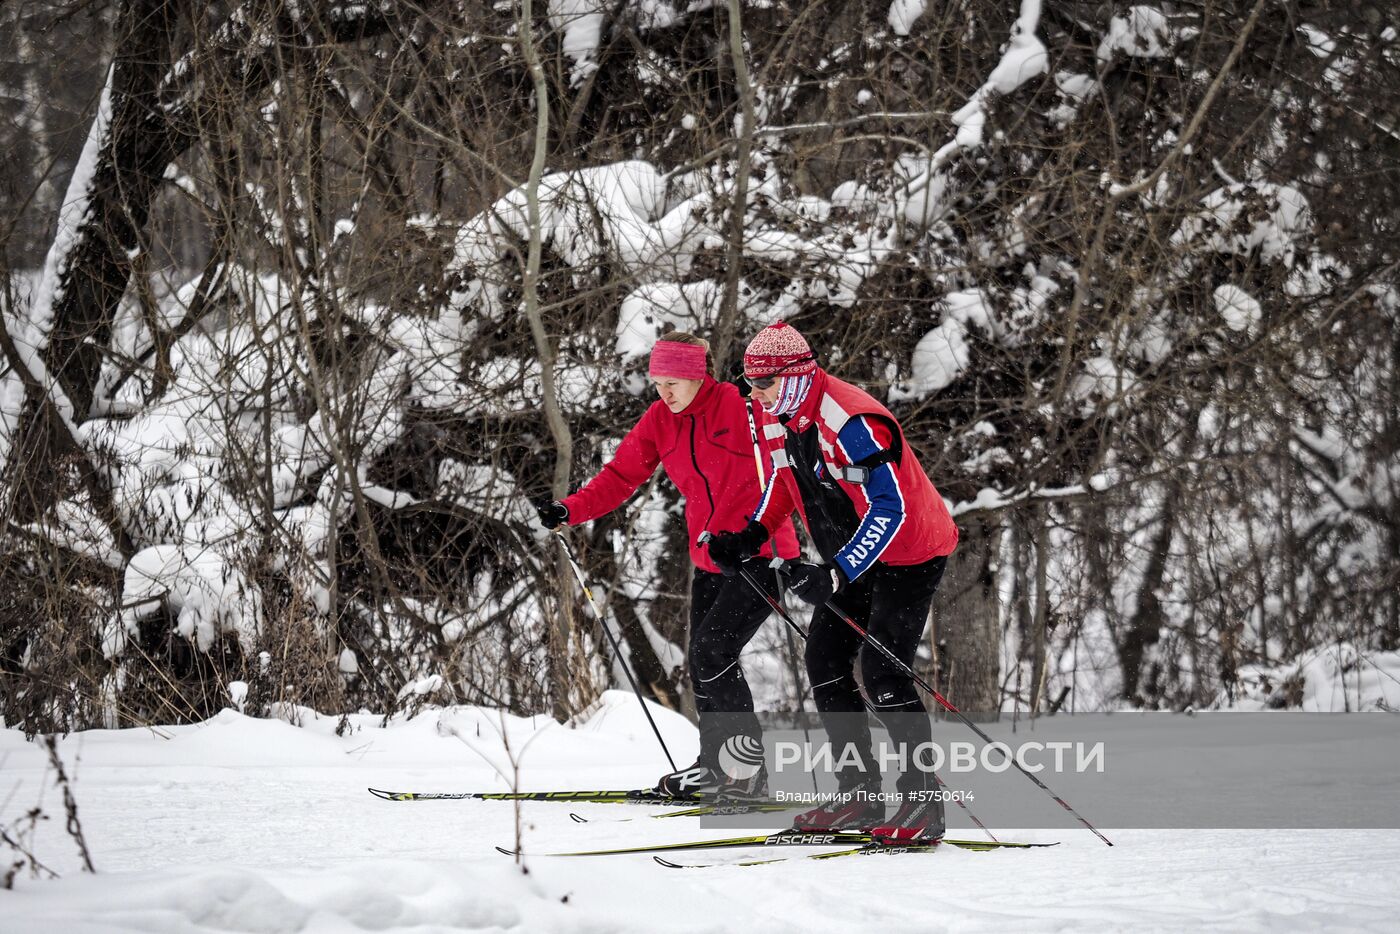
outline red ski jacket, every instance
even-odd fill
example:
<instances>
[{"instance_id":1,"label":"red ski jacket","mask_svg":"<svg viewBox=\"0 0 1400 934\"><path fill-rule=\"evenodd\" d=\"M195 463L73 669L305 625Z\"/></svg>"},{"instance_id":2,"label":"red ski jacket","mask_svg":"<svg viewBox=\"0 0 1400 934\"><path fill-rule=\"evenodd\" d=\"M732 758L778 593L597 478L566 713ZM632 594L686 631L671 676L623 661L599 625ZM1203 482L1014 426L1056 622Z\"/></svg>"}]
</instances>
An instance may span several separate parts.
<instances>
[{"instance_id":1,"label":"red ski jacket","mask_svg":"<svg viewBox=\"0 0 1400 934\"><path fill-rule=\"evenodd\" d=\"M781 422L759 410L760 437L776 469L775 478L768 483L753 517L771 531L786 521L795 507L810 531L813 518L822 519L820 508L814 517L813 504L804 502L787 446L788 437L818 431L816 450L822 463L808 465L832 479L852 502L861 523L839 552L823 556L839 565L847 578L853 580L875 563L914 565L954 552L959 534L944 501L926 474L890 411L867 392L817 369L806 399L795 413Z\"/></svg>"},{"instance_id":2,"label":"red ski jacket","mask_svg":"<svg viewBox=\"0 0 1400 934\"><path fill-rule=\"evenodd\" d=\"M569 513L567 521L572 525L592 520L620 506L651 476L659 462L684 498L690 556L696 567L718 574L706 548L696 543L702 532L742 531L759 501L761 490L746 410L748 405L734 385L707 377L694 400L680 414L672 413L663 401L656 400L627 435L603 470L576 492L562 500ZM761 553L770 558L775 543L782 558L795 558L799 551L791 521L785 518L770 527L772 538ZM765 482L772 469L770 459L764 457Z\"/></svg>"}]
</instances>

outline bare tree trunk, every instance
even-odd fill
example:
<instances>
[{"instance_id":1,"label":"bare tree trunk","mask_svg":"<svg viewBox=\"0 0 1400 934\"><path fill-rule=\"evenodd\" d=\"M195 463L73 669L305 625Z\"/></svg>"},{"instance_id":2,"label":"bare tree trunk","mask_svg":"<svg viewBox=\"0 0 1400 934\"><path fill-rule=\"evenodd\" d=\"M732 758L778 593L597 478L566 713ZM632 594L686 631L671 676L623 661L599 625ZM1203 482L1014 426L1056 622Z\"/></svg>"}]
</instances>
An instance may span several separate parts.
<instances>
[{"instance_id":1,"label":"bare tree trunk","mask_svg":"<svg viewBox=\"0 0 1400 934\"><path fill-rule=\"evenodd\" d=\"M533 84L536 121L533 155L526 191L529 236L527 261L523 274L523 310L529 323L541 369L542 403L546 420L556 448L552 493L558 499L567 494L572 457L572 434L559 404L555 379L557 354L543 323L538 292L542 247L539 188L548 149L549 127L549 103L547 83L534 41L532 0L523 0L519 22L521 49ZM573 601L563 598L551 625L549 656L553 716L562 723L573 715L570 703L570 678L573 625ZM564 594L571 592L570 570L562 553L557 558L557 576L564 584Z\"/></svg>"},{"instance_id":2,"label":"bare tree trunk","mask_svg":"<svg viewBox=\"0 0 1400 934\"><path fill-rule=\"evenodd\" d=\"M111 78L110 113L98 116L106 121L83 192L70 191L64 206L73 214L63 222L46 264L45 283L29 319L39 325L38 341L30 340L54 383L52 397L63 400L73 420L81 423L90 408L114 314L132 274L132 256L144 247L141 235L167 166L197 139L212 112L229 104L228 94L240 94L240 102L261 93L273 80L279 43L252 44L251 34L265 30L279 39L302 33L307 26L281 5L270 15L255 4L239 8L205 45L185 56L176 69L171 46L182 5L174 0L127 0L117 18L116 54ZM52 469L64 446L54 433L54 421L41 410L53 403L30 392L14 436L14 448L26 451L24 461L2 464L19 495L14 505L17 521L32 521L57 499L61 472ZM338 5L324 12L323 38L331 42L350 41L387 31L389 23L374 5Z\"/></svg>"},{"instance_id":3,"label":"bare tree trunk","mask_svg":"<svg viewBox=\"0 0 1400 934\"><path fill-rule=\"evenodd\" d=\"M1031 512L1035 530L1036 571L1035 576L1035 607L1033 616L1031 646L1032 669L1030 711L1032 718L1039 713L1045 691L1047 671L1048 610L1049 598L1048 590L1049 536L1047 508L1042 503Z\"/></svg>"},{"instance_id":4,"label":"bare tree trunk","mask_svg":"<svg viewBox=\"0 0 1400 934\"><path fill-rule=\"evenodd\" d=\"M960 524L961 537L957 550L949 558L944 578L933 604L933 640L940 649L940 662L948 699L965 713L984 715L994 720L1000 707L999 659L1000 639L999 609L994 562L1002 530L1000 526L984 519L972 519Z\"/></svg>"},{"instance_id":5,"label":"bare tree trunk","mask_svg":"<svg viewBox=\"0 0 1400 934\"><path fill-rule=\"evenodd\" d=\"M14 448L25 456L6 464L15 497L12 507L19 522L32 521L57 498L63 471L52 469L68 446L48 410L57 405L62 421L76 423L84 418L91 402L112 315L132 273L131 257L140 248L139 233L148 218L151 198L172 155L169 135L153 131L158 86L171 64L170 45L176 12L174 3L166 0L131 0L120 17L116 58L84 154L71 182L55 240L50 249L40 288L22 331L13 337L32 358L27 368L44 392L28 392L14 437Z\"/></svg>"},{"instance_id":6,"label":"bare tree trunk","mask_svg":"<svg viewBox=\"0 0 1400 934\"><path fill-rule=\"evenodd\" d=\"M1158 528L1152 538L1146 567L1140 580L1131 616L1115 639L1117 645L1123 680L1121 697L1141 703L1145 700L1157 700L1159 692L1154 689L1151 699L1142 696L1143 661L1148 649L1160 640L1162 627L1167 622L1158 596L1166 575L1171 546L1176 530L1176 520L1183 492L1182 473L1178 471L1170 474L1163 490ZM1199 435L1199 409L1194 409L1181 443L1181 458L1192 457ZM1111 582L1105 581L1109 588L1103 592L1111 594Z\"/></svg>"},{"instance_id":7,"label":"bare tree trunk","mask_svg":"<svg viewBox=\"0 0 1400 934\"><path fill-rule=\"evenodd\" d=\"M1400 576L1392 562L1389 575L1391 585L1382 599L1380 641L1377 647L1388 652L1400 647ZM1386 436L1391 439L1390 458L1397 457L1396 447L1400 447L1400 394L1400 339L1392 342L1390 355L1389 396L1391 401L1386 418ZM1389 555L1400 553L1400 476L1393 470L1385 487L1389 502L1388 517L1384 537L1390 544Z\"/></svg>"},{"instance_id":8,"label":"bare tree trunk","mask_svg":"<svg viewBox=\"0 0 1400 934\"><path fill-rule=\"evenodd\" d=\"M44 97L38 82L38 57L29 36L30 28L23 5L16 4L14 18L17 63L23 72L22 84L25 108L21 121L29 142L35 180L30 212L35 221L31 228L35 239L24 243L26 251L38 242L44 228L54 216L58 203L58 194L52 178L54 159L49 143L49 129L45 118Z\"/></svg>"},{"instance_id":9,"label":"bare tree trunk","mask_svg":"<svg viewBox=\"0 0 1400 934\"><path fill-rule=\"evenodd\" d=\"M741 7L739 0L728 0L729 44L735 84L741 107L741 125L735 159L736 166L726 249L726 272L720 314L716 325L712 350L716 372L723 375L726 371L738 319L738 289L743 267L743 251L749 175L754 128L754 91L746 63L742 30Z\"/></svg>"},{"instance_id":10,"label":"bare tree trunk","mask_svg":"<svg viewBox=\"0 0 1400 934\"><path fill-rule=\"evenodd\" d=\"M1141 683L1143 661L1148 649L1159 641L1162 626L1165 620L1157 594L1163 580L1175 527L1176 501L1180 494L1179 484L1168 484L1157 530L1152 538L1147 566L1139 583L1135 609L1118 640L1118 649L1123 680L1122 697L1142 703Z\"/></svg>"}]
</instances>

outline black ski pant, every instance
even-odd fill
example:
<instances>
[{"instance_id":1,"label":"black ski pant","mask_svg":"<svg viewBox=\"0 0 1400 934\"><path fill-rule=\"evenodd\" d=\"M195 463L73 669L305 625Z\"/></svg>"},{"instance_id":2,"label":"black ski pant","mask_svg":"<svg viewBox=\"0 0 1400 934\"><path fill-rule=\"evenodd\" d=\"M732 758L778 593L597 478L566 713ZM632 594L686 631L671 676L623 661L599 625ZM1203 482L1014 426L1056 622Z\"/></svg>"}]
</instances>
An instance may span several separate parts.
<instances>
[{"instance_id":1,"label":"black ski pant","mask_svg":"<svg viewBox=\"0 0 1400 934\"><path fill-rule=\"evenodd\" d=\"M918 745L932 741L930 718L912 680L829 609L818 606L809 632L805 660L815 702L837 763L848 748L861 759L861 768L839 771L837 780L844 790L869 780L878 783L879 762L872 757L870 728L855 676L857 664L871 706L896 746L902 744L910 758ZM897 566L878 564L844 589L832 602L912 669L934 596L946 566L946 557L938 557L919 565ZM932 776L912 767L902 773L896 785L901 792L918 791L937 786Z\"/></svg>"},{"instance_id":2,"label":"black ski pant","mask_svg":"<svg viewBox=\"0 0 1400 934\"><path fill-rule=\"evenodd\" d=\"M749 737L751 749L761 740L761 729L755 715L752 695L739 661L742 651L772 610L742 576L731 577L696 569L692 583L688 661L690 678L699 717L701 751L700 762L721 771L719 753L725 742L733 737ZM775 602L780 599L776 575L759 560L744 563L749 573Z\"/></svg>"}]
</instances>

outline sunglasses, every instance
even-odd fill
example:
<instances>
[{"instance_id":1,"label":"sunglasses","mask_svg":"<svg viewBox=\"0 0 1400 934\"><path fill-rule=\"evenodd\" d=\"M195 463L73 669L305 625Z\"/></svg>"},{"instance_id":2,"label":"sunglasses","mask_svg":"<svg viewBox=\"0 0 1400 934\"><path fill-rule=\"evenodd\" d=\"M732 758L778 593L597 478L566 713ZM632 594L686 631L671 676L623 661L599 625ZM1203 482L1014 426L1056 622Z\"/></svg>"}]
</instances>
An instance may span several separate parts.
<instances>
[{"instance_id":1,"label":"sunglasses","mask_svg":"<svg viewBox=\"0 0 1400 934\"><path fill-rule=\"evenodd\" d=\"M815 359L814 356L807 356L794 361L783 367L773 374L768 376L745 376L746 381L751 387L766 391L774 385L778 377L782 375L788 370L805 364Z\"/></svg>"}]
</instances>

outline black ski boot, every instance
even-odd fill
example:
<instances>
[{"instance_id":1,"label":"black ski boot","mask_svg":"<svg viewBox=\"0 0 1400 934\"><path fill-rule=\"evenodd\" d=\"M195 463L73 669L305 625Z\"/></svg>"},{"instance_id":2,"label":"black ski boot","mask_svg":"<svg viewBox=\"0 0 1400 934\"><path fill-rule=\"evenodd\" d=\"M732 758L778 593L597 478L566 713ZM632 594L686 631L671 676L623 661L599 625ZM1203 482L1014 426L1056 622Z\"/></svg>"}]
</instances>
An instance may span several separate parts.
<instances>
[{"instance_id":1,"label":"black ski boot","mask_svg":"<svg viewBox=\"0 0 1400 934\"><path fill-rule=\"evenodd\" d=\"M716 804L737 813L747 809L742 806L768 802L769 797L766 767L760 766L758 770L748 778L740 780L727 775L716 792Z\"/></svg>"},{"instance_id":2,"label":"black ski boot","mask_svg":"<svg viewBox=\"0 0 1400 934\"><path fill-rule=\"evenodd\" d=\"M768 797L767 771L762 743L757 736L739 733L726 738L717 755L721 771L721 782L717 792L717 802L726 805L750 804L765 801Z\"/></svg>"},{"instance_id":3,"label":"black ski boot","mask_svg":"<svg viewBox=\"0 0 1400 934\"><path fill-rule=\"evenodd\" d=\"M726 777L709 765L698 760L690 766L662 776L657 783L654 789L657 793L676 797L691 798L698 796L711 799L716 793Z\"/></svg>"}]
</instances>

